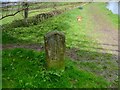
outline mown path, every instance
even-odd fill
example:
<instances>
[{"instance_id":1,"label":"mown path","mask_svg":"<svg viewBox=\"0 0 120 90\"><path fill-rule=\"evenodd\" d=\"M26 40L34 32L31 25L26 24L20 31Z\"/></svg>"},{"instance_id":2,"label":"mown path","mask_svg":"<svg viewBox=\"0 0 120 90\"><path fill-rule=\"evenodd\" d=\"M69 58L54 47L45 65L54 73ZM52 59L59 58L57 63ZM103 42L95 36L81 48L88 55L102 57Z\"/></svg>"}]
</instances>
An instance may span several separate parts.
<instances>
[{"instance_id":1,"label":"mown path","mask_svg":"<svg viewBox=\"0 0 120 90\"><path fill-rule=\"evenodd\" d=\"M96 48L97 51L104 54L109 53L107 54L112 54L112 57L110 62L114 64L110 66L109 65L111 64L108 64L109 60L102 60L101 58L100 64L103 64L103 66L105 65L109 66L109 69L105 69L99 73L97 73L98 72L93 70L92 70L88 68L86 68L86 70L91 71L96 73L99 75L104 76L108 81L113 82L115 81L113 80L117 80L118 74L118 69L112 69L114 70L110 69L114 67L115 64L115 67L118 67L118 52L119 54L118 45L118 28L113 25L112 21L108 20L107 15L107 13L103 13L99 7L95 3L93 4L89 4L89 5L87 9L87 15L89 15L89 19L87 23L88 23L88 27L90 27L89 24L91 21L93 25L92 25L94 30L92 31L87 32L90 34L89 36L95 39L96 39L97 42L100 47L101 48ZM114 85L110 87L116 87L116 85L114 86ZM93 37L95 34L96 38ZM98 60L97 61L98 63Z\"/></svg>"},{"instance_id":2,"label":"mown path","mask_svg":"<svg viewBox=\"0 0 120 90\"><path fill-rule=\"evenodd\" d=\"M108 14L103 14L102 11L101 13L99 8L94 6L95 5L91 5L91 7L92 8L88 9L92 11L89 11L91 17L95 25L94 25L95 27L94 32L91 33L99 34L99 37L98 35L97 39L99 43L103 48L102 52L106 53L110 53L114 54L118 56L118 32L117 28L114 28L111 22L108 21L106 15Z\"/></svg>"},{"instance_id":3,"label":"mown path","mask_svg":"<svg viewBox=\"0 0 120 90\"><path fill-rule=\"evenodd\" d=\"M90 17L92 23L93 21L94 26L93 24L94 28L93 26L94 30L91 32L89 32L91 37L93 36L91 35L96 35L96 39L98 43L101 47L102 48L95 48L99 51L98 52L104 53L102 54L107 53L112 54L111 62L116 66L114 67L118 67L118 52L119 54L118 45L118 28L113 25L112 21L108 20L107 15L107 13L103 13L100 8L93 4L92 4L90 5L89 6L88 10L88 14ZM112 67L112 65L110 69L109 67L109 71L108 69L103 71L104 72L99 73L101 76L103 73L104 78L105 76L107 80L111 81L111 82L115 80L115 78L117 79L118 72L117 68L115 71L110 70ZM111 87L115 87L113 86L115 85L111 86ZM107 59L106 61L109 62ZM105 64L107 62L104 62L104 63Z\"/></svg>"}]
</instances>

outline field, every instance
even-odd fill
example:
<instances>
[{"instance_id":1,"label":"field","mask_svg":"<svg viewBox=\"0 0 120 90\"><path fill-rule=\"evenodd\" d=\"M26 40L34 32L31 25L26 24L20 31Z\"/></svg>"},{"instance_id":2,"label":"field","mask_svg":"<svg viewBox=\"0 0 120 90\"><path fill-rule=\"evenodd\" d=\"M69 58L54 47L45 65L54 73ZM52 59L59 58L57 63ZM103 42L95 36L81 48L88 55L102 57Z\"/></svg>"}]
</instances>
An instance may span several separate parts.
<instances>
[{"instance_id":1,"label":"field","mask_svg":"<svg viewBox=\"0 0 120 90\"><path fill-rule=\"evenodd\" d=\"M84 5L82 9L76 8L71 9L64 12L63 13L40 22L36 25L25 27L18 27L16 28L12 27L8 28L10 22L8 23L6 22L12 20L11 17L5 18L2 22L8 27L4 27L2 31L2 43L3 47L2 54L2 87L5 88L118 88L118 63L117 55L118 51L117 46L118 39L117 34L118 30L118 15L115 15L105 8L106 3L89 3ZM49 71L45 69L45 61L44 40L44 36L47 32L57 30L62 32L65 34L66 42L65 71ZM77 21L78 16L82 17L81 22ZM30 16L38 14L33 12ZM46 11L50 11L49 7ZM111 47L108 46L111 45Z\"/></svg>"},{"instance_id":2,"label":"field","mask_svg":"<svg viewBox=\"0 0 120 90\"><path fill-rule=\"evenodd\" d=\"M34 4L36 5L32 4L34 5L30 5L29 9L30 9L28 13L30 14L28 16L29 18L42 13L45 13L55 10L53 7L54 6L50 3L41 3L43 4L39 3L38 4ZM19 13L14 16L7 17L3 19L2 20L1 25L8 24L15 20L20 20L24 18L23 13L23 11ZM57 3L56 8L58 10L60 10L71 7L72 6L74 5L72 5L68 3L69 4L61 3ZM19 6L21 7L16 6L12 8L15 9L15 10L9 11L3 11L2 13L4 17L5 15L10 13L11 14L16 12L16 11L16 9L21 8L23 7ZM43 8L33 9L37 7L36 6L37 5L38 8L40 6Z\"/></svg>"}]
</instances>

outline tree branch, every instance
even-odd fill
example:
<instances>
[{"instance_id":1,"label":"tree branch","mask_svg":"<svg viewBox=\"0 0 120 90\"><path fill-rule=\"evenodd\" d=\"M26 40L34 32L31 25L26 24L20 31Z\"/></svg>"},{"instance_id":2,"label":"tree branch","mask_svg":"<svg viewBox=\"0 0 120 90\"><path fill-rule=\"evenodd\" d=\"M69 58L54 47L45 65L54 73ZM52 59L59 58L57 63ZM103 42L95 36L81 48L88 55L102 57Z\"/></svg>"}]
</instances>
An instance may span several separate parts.
<instances>
[{"instance_id":1,"label":"tree branch","mask_svg":"<svg viewBox=\"0 0 120 90\"><path fill-rule=\"evenodd\" d=\"M10 16L13 16L22 11L26 9L22 9L18 11L13 14L9 14L0 18L1 21L2 19Z\"/></svg>"}]
</instances>

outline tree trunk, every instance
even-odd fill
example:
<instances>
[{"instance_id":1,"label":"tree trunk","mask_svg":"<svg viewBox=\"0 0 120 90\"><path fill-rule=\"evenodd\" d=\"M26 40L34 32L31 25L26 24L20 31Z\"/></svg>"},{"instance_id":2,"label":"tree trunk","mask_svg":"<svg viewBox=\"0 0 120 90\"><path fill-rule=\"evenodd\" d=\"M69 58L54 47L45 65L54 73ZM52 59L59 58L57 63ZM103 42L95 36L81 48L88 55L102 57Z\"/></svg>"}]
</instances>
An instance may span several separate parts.
<instances>
[{"instance_id":1,"label":"tree trunk","mask_svg":"<svg viewBox=\"0 0 120 90\"><path fill-rule=\"evenodd\" d=\"M26 24L28 24L27 20L28 16L28 6L29 8L28 2L23 2L24 14L25 25Z\"/></svg>"}]
</instances>

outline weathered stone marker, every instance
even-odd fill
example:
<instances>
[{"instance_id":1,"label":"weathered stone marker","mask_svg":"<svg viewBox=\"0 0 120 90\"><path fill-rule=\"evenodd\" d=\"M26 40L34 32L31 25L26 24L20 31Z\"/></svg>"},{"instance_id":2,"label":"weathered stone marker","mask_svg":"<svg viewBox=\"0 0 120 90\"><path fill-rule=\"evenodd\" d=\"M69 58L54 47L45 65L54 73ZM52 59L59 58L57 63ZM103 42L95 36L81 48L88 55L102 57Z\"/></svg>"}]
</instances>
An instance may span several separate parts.
<instances>
[{"instance_id":1,"label":"weathered stone marker","mask_svg":"<svg viewBox=\"0 0 120 90\"><path fill-rule=\"evenodd\" d=\"M64 70L64 63L65 49L65 35L62 33L58 31L53 31L48 33L44 36L45 46L46 56L46 60L47 68L50 69L59 69Z\"/></svg>"}]
</instances>

